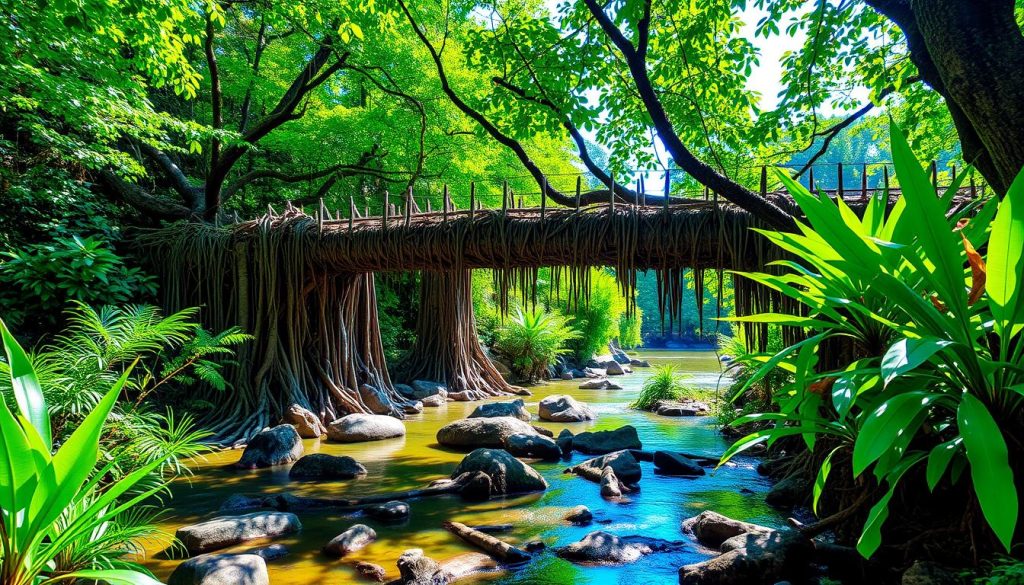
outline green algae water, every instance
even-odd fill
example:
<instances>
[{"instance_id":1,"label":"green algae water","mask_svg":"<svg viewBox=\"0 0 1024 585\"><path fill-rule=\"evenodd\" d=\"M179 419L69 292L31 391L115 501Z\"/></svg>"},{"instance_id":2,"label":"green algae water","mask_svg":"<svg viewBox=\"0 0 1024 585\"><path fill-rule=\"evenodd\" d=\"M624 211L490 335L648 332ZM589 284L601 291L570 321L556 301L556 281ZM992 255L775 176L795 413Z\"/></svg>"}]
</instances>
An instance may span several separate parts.
<instances>
[{"instance_id":1,"label":"green algae water","mask_svg":"<svg viewBox=\"0 0 1024 585\"><path fill-rule=\"evenodd\" d=\"M289 555L268 563L271 583L278 585L361 582L353 567L362 560L387 568L389 579L399 577L395 562L404 550L417 547L438 561L476 550L442 528L442 521L453 520L469 525L514 524L514 530L497 536L515 545L538 538L549 547L524 567L466 578L459 583L532 584L640 584L677 582L677 568L713 555L681 532L680 521L709 509L731 517L777 526L783 519L764 503L763 494L770 485L755 472L756 461L739 457L718 472L694 479L656 475L652 463L642 462L643 474L639 490L622 503L601 499L598 485L562 471L567 467L590 457L574 452L571 462L530 462L551 484L546 492L470 504L453 495L410 500L412 516L405 524L388 525L357 515L325 511L297 512L304 528L299 533L272 541L287 546ZM405 438L349 445L306 439L304 452L351 456L368 468L368 475L358 480L299 482L288 479L289 466L250 471L228 469L242 455L239 450L216 453L193 465L194 476L176 483L161 526L169 535L181 526L215 517L220 504L233 494L264 494L286 492L309 497L358 497L417 488L449 475L465 454L439 446L434 436L441 426L469 415L480 403L451 402L405 419ZM718 433L713 419L705 417L668 418L627 408L653 369L635 367L634 374L614 378L624 390L580 390L578 381L557 381L531 388L533 396L524 398L528 409L536 415L538 401L551 394L569 394L589 405L598 415L598 420L582 423L533 422L557 433L565 427L575 433L634 425L646 450L670 450L719 455L730 443ZM687 543L679 552L651 554L634 563L620 566L581 566L556 557L551 549L574 542L596 529L621 536L637 535ZM646 352L639 356L655 365L670 363L691 376L691 382L704 387L725 389L727 383L714 352ZM366 523L376 531L379 539L367 547L338 561L320 554L320 547L355 523ZM572 526L561 518L569 508L582 504L594 513L595 522L587 526ZM161 580L166 580L179 561L164 560L152 553L145 562ZM265 543L255 541L219 552L239 552ZM150 553L163 549L170 539L150 544Z\"/></svg>"}]
</instances>

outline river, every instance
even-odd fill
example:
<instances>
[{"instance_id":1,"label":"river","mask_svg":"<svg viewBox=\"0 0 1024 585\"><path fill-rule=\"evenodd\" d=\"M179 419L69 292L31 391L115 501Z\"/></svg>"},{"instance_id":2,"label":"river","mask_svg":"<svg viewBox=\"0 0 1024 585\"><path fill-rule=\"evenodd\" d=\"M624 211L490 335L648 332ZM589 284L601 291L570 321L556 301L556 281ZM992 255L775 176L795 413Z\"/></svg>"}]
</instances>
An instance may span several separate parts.
<instances>
[{"instance_id":1,"label":"river","mask_svg":"<svg viewBox=\"0 0 1024 585\"><path fill-rule=\"evenodd\" d=\"M679 566L707 558L711 554L681 532L680 521L709 509L740 519L778 526L782 518L762 498L770 483L755 472L756 460L741 457L716 473L693 479L655 475L652 463L641 463L644 475L638 493L630 494L628 503L611 502L600 498L598 485L562 472L568 463L529 462L550 482L549 490L539 494L469 504L452 495L411 501L412 513L409 522L395 527L364 518L322 511L299 513L303 526L302 532L275 541L288 547L289 555L267 563L273 585L360 582L352 567L360 560L384 566L390 579L398 576L395 562L404 549L422 548L428 556L442 560L473 549L440 526L447 519L471 525L513 523L514 531L499 536L515 545L539 537L549 548L520 569L462 581L507 584L622 584L675 583ZM468 416L479 403L452 402L407 418L405 438L355 444L339 444L306 439L305 453L320 452L353 457L369 470L363 479L347 481L295 482L288 479L288 466L252 471L238 471L227 468L241 456L240 450L211 454L193 464L194 477L175 482L160 527L172 535L177 527L215 517L219 505L232 494L288 492L306 496L359 496L416 488L449 475L465 454L439 447L435 432L446 423ZM646 450L669 450L720 454L730 443L718 433L712 417L669 418L627 408L654 369L637 367L634 374L615 378L624 390L580 390L578 381L558 381L530 388L534 396L525 398L528 409L536 415L538 401L549 394L569 394L591 406L599 419L586 423L533 422L557 433L564 427L575 433L634 425ZM574 542L595 529L619 535L640 535L688 543L680 552L655 553L629 565L609 567L575 565L554 555L550 548ZM640 352L654 365L671 363L691 376L691 382L708 388L727 387L714 352ZM320 555L321 546L356 522L374 527L379 537L372 545L339 561ZM573 526L561 519L569 507L585 504L596 517L590 526ZM161 559L151 553L145 563L163 581L178 562ZM146 547L151 552L164 548L169 539L157 539ZM252 542L223 552L244 550L261 544ZM572 464L589 457L573 453Z\"/></svg>"}]
</instances>

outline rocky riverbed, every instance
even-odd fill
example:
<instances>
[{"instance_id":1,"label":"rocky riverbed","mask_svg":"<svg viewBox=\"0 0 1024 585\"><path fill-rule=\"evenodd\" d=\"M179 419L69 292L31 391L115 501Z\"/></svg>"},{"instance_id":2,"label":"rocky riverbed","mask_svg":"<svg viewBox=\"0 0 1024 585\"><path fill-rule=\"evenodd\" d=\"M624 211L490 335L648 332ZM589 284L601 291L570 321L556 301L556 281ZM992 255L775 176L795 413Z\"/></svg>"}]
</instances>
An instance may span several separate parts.
<instances>
[{"instance_id":1,"label":"rocky riverbed","mask_svg":"<svg viewBox=\"0 0 1024 585\"><path fill-rule=\"evenodd\" d=\"M782 526L782 517L763 502L770 483L755 472L756 461L742 458L713 475L667 474L664 469L673 462L637 454L640 477L638 491L629 486L637 472L630 462L622 468L623 497L602 498L602 484L566 470L596 456L573 451L567 460L524 459L549 486L543 491L483 501L468 501L454 494L407 500L409 517L386 518L348 509L292 510L302 526L296 531L288 528L272 539L255 539L217 552L241 553L265 555L270 584L285 585L325 582L368 582L367 578L399 579L399 559L407 549L422 549L425 556L441 562L440 570L477 572L461 582L530 583L677 583L679 568L717 555L681 529L681 521L710 509L733 518L770 526ZM307 498L354 498L422 488L437 480L450 477L472 447L446 447L438 444L438 431L447 424L469 417L482 402L449 402L406 417L404 436L371 441L345 443L303 438L303 452L351 457L354 461L328 462L340 469L332 479L290 478L291 463L253 470L237 468L242 451L216 453L197 465L193 479L176 484L163 526L170 534L181 527L210 520L230 496L287 494ZM579 389L581 380L561 381L531 388L533 396L523 398L525 410L533 415L529 424L557 436L566 428L575 435L633 426L645 453L719 454L729 445L706 416L672 418L627 408L652 370L638 366L633 373L614 377L621 389ZM477 571L494 564L466 554L478 550L442 525L445 521L497 530L494 535L509 544L534 552L530 561L510 570ZM660 352L640 356L655 365L671 362L692 375L697 384L713 388L719 383L720 368L713 352ZM548 396L570 396L584 405L596 418L576 422L554 422L538 418L539 403ZM601 545L624 542L622 564L605 564L581 561L580 544ZM181 561L155 554L166 546L165 542L153 542L147 563L159 578L166 580ZM323 547L356 525L344 545L352 551L338 557L339 545L326 555ZM589 523L565 519L579 505L585 505L593 516ZM408 570L424 564L413 554L402 564ZM510 402L516 396L488 402ZM280 544L268 552L260 547ZM460 563L444 564L457 556Z\"/></svg>"}]
</instances>

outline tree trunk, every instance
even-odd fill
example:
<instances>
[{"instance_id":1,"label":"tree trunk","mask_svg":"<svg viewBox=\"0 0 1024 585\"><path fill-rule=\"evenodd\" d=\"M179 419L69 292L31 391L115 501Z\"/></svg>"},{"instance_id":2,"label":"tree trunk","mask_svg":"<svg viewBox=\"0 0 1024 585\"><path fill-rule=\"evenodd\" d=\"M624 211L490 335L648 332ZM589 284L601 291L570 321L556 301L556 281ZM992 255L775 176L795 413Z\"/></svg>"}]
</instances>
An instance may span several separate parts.
<instances>
[{"instance_id":1,"label":"tree trunk","mask_svg":"<svg viewBox=\"0 0 1024 585\"><path fill-rule=\"evenodd\" d=\"M420 379L444 383L451 392L471 391L493 396L515 391L514 387L507 383L483 351L477 332L472 301L471 270L451 270L442 272L424 271L421 278L421 303L416 328L417 337L415 346L410 354L396 370L400 378L406 381Z\"/></svg>"}]
</instances>

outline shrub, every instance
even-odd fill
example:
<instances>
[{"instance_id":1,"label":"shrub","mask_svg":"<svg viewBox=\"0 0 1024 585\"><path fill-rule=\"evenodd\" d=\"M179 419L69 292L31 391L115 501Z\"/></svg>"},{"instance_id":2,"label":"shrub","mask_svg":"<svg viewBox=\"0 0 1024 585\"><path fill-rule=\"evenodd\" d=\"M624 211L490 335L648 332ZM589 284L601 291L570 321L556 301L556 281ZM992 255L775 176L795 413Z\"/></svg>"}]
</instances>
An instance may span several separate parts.
<instances>
[{"instance_id":1,"label":"shrub","mask_svg":"<svg viewBox=\"0 0 1024 585\"><path fill-rule=\"evenodd\" d=\"M633 315L624 314L620 317L619 321L618 344L624 349L633 349L641 345L642 339L641 335L642 313L638 307Z\"/></svg>"},{"instance_id":2,"label":"shrub","mask_svg":"<svg viewBox=\"0 0 1024 585\"><path fill-rule=\"evenodd\" d=\"M637 409L647 410L660 400L678 400L684 397L694 397L697 393L696 389L685 383L688 377L682 374L673 365L664 365L656 368L653 376L645 382L639 396L629 407Z\"/></svg>"},{"instance_id":3,"label":"shrub","mask_svg":"<svg viewBox=\"0 0 1024 585\"><path fill-rule=\"evenodd\" d=\"M566 318L558 314L536 309L532 312L524 312L521 308L517 308L514 314L504 326L499 329L495 346L498 351L511 359L513 372L520 377L529 381L535 381L545 376L547 368L557 356L565 352L566 342L577 338L579 334L569 326Z\"/></svg>"}]
</instances>

